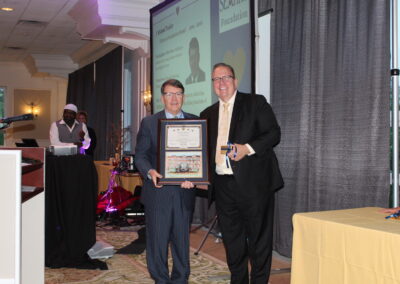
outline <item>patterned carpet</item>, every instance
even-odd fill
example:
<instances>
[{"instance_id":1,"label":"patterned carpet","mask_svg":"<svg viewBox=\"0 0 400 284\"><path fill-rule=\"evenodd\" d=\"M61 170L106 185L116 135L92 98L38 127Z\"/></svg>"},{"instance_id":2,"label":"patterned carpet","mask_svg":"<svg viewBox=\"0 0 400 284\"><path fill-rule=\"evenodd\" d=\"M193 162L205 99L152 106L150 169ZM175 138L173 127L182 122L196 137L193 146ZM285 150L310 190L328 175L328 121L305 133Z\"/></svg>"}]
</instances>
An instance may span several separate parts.
<instances>
[{"instance_id":1,"label":"patterned carpet","mask_svg":"<svg viewBox=\"0 0 400 284\"><path fill-rule=\"evenodd\" d=\"M66 283L70 284L87 283L99 284L102 283L116 284L135 283L146 284L155 282L149 277L146 266L145 253L137 255L131 254L125 255L121 254L117 254L106 260L109 270L87 270L66 268L56 269L45 268L45 284L57 284ZM224 284L229 283L229 273L226 264L206 254L195 255L191 254L191 275L189 281L190 284ZM117 250L126 246L138 237L137 233L133 231L119 231L103 229L97 230L97 239L110 244ZM170 260L170 268L172 263Z\"/></svg>"}]
</instances>

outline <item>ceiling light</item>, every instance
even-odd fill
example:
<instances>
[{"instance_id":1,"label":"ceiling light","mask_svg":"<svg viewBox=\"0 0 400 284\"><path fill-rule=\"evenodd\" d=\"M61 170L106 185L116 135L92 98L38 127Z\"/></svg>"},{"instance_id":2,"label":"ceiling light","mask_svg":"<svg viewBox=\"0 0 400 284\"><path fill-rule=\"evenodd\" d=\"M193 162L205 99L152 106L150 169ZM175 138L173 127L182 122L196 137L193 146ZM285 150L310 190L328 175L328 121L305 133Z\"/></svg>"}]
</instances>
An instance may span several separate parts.
<instances>
[{"instance_id":1,"label":"ceiling light","mask_svg":"<svg viewBox=\"0 0 400 284\"><path fill-rule=\"evenodd\" d=\"M1 10L9 12L13 11L14 9L10 7L1 7Z\"/></svg>"}]
</instances>

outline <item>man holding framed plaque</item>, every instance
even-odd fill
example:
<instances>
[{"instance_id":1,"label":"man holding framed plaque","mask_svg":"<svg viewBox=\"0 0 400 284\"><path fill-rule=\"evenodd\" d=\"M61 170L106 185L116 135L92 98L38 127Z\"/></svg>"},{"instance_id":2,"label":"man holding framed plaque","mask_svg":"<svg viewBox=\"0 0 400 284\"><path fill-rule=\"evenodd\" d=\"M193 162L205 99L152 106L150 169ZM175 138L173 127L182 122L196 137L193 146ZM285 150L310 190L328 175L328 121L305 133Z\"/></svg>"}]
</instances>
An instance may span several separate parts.
<instances>
[{"instance_id":1,"label":"man holding framed plaque","mask_svg":"<svg viewBox=\"0 0 400 284\"><path fill-rule=\"evenodd\" d=\"M219 63L213 66L212 79L215 93L219 97L219 101L206 109L200 114L201 118L208 119L210 159L210 177L212 185L209 190L210 201L215 197L218 219L227 256L227 261L231 274L231 284L249 284L248 260L251 265L251 283L268 283L272 258L272 241L274 202L274 193L283 186L283 181L273 147L280 142L280 128L271 107L263 96L250 94L244 94L237 91L237 82L233 68L229 64Z\"/></svg>"},{"instance_id":2,"label":"man holding framed plaque","mask_svg":"<svg viewBox=\"0 0 400 284\"><path fill-rule=\"evenodd\" d=\"M146 254L148 271L156 283L187 283L190 274L189 251L189 232L195 201L195 190L192 182L184 179L177 184L171 185L161 185L157 181L164 177L156 170L159 157L159 124L161 120L169 119L176 121L183 119L195 119L197 116L181 111L184 100L184 88L181 82L172 78L164 82L161 87L161 99L164 105L164 110L143 119L137 137L137 143L135 153L135 164L143 178L143 189L141 195L141 202L145 205L146 227ZM168 269L168 247L170 243L173 261L173 268L170 276ZM190 165L186 164L179 167L182 172L188 171ZM178 140L174 140L170 143L180 144Z\"/></svg>"}]
</instances>

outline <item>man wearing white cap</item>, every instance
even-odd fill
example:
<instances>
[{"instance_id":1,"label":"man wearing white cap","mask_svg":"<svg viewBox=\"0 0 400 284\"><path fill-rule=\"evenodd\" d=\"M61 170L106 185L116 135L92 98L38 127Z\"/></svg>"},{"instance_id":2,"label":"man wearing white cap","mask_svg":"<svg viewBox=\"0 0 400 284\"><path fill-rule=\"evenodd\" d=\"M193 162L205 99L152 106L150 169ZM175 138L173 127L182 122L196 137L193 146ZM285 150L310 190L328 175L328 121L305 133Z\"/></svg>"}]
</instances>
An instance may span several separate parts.
<instances>
[{"instance_id":1,"label":"man wearing white cap","mask_svg":"<svg viewBox=\"0 0 400 284\"><path fill-rule=\"evenodd\" d=\"M87 128L85 123L81 123L76 120L77 108L74 104L67 104L64 108L63 119L53 122L50 128L50 139L51 145L65 146L69 146L76 145L80 148L87 149L90 145L90 140Z\"/></svg>"}]
</instances>

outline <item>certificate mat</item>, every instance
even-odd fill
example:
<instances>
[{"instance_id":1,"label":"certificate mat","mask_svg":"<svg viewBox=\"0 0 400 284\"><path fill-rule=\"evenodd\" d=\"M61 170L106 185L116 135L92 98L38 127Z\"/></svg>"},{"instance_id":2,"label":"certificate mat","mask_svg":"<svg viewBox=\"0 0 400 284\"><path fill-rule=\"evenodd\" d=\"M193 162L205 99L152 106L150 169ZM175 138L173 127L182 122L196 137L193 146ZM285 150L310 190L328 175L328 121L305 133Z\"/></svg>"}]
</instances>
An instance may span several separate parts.
<instances>
[{"instance_id":1,"label":"certificate mat","mask_svg":"<svg viewBox=\"0 0 400 284\"><path fill-rule=\"evenodd\" d=\"M159 145L158 162L158 171L163 177L158 180L159 184L179 185L186 180L193 182L195 184L209 184L207 129L207 121L204 119L159 119L158 138Z\"/></svg>"}]
</instances>

